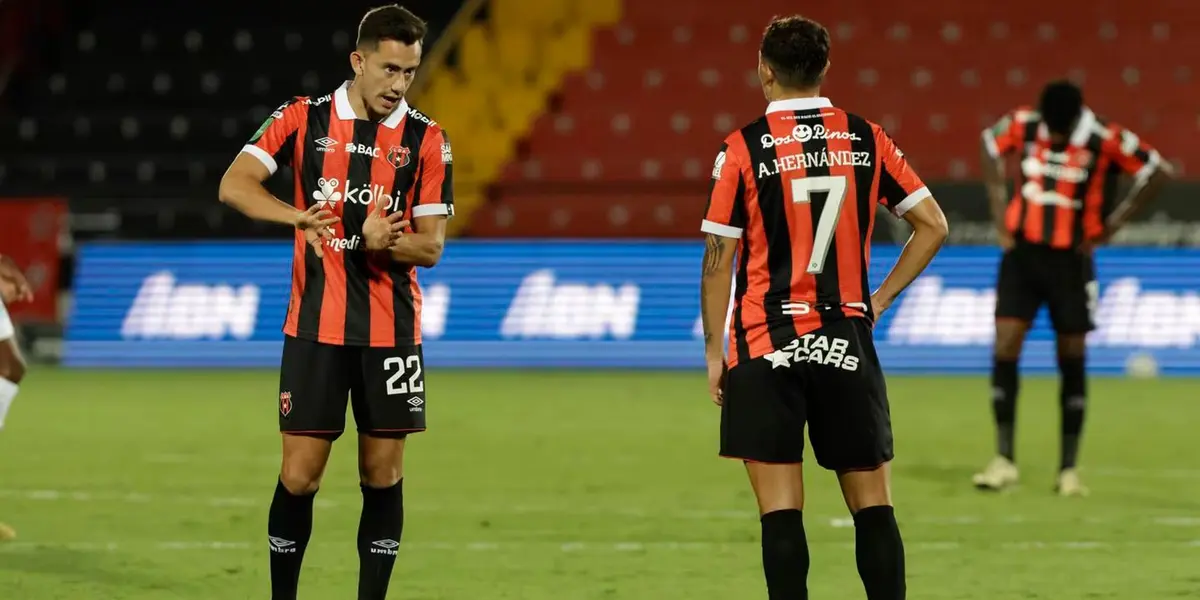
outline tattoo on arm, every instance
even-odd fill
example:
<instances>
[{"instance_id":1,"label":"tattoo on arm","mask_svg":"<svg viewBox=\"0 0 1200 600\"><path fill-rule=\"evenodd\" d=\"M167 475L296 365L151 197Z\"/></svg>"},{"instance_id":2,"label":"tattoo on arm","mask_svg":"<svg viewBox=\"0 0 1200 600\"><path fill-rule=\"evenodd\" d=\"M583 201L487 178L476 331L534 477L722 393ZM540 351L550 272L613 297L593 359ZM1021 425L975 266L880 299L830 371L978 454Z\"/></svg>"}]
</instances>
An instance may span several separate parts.
<instances>
[{"instance_id":1,"label":"tattoo on arm","mask_svg":"<svg viewBox=\"0 0 1200 600\"><path fill-rule=\"evenodd\" d=\"M705 238L705 251L703 257L703 262L701 284L701 315L704 340L706 345L713 339L714 333L708 318L708 313L704 305L707 297L708 283L708 277L716 272L720 267L725 249L722 238L716 235L708 234Z\"/></svg>"},{"instance_id":2,"label":"tattoo on arm","mask_svg":"<svg viewBox=\"0 0 1200 600\"><path fill-rule=\"evenodd\" d=\"M725 247L719 235L707 234L705 240L705 249L703 261L703 275L706 276L713 274L719 267Z\"/></svg>"}]
</instances>

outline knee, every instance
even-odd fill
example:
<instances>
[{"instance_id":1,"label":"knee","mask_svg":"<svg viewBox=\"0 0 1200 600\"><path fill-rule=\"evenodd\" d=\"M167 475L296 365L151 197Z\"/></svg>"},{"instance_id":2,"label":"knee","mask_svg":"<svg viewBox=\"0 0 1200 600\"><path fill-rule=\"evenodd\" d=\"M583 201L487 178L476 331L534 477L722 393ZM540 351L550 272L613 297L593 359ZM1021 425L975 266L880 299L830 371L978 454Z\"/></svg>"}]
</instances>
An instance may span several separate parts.
<instances>
[{"instance_id":1,"label":"knee","mask_svg":"<svg viewBox=\"0 0 1200 600\"><path fill-rule=\"evenodd\" d=\"M1078 360L1084 358L1086 353L1086 336L1070 335L1072 336L1061 336L1057 342L1057 352L1060 362Z\"/></svg>"},{"instance_id":2,"label":"knee","mask_svg":"<svg viewBox=\"0 0 1200 600\"><path fill-rule=\"evenodd\" d=\"M0 378L7 380L15 384L20 384L26 372L26 364L20 356L9 356L6 360L0 361Z\"/></svg>"},{"instance_id":3,"label":"knee","mask_svg":"<svg viewBox=\"0 0 1200 600\"><path fill-rule=\"evenodd\" d=\"M998 334L995 340L994 349L995 358L1002 360L1018 360L1022 349L1023 341L1020 337L1013 335L1002 335Z\"/></svg>"},{"instance_id":4,"label":"knee","mask_svg":"<svg viewBox=\"0 0 1200 600\"><path fill-rule=\"evenodd\" d=\"M359 467L360 475L360 482L364 485L374 488L385 488L393 486L401 480L401 470L394 460L365 460L361 462Z\"/></svg>"},{"instance_id":5,"label":"knee","mask_svg":"<svg viewBox=\"0 0 1200 600\"><path fill-rule=\"evenodd\" d=\"M1003 360L1015 360L1019 359L1025 337L1027 325L1023 322L1019 322L1005 319L1006 320L997 320L995 331L994 350L995 358Z\"/></svg>"},{"instance_id":6,"label":"knee","mask_svg":"<svg viewBox=\"0 0 1200 600\"><path fill-rule=\"evenodd\" d=\"M280 479L285 488L294 495L306 495L315 493L320 487L323 470L323 465L310 464L305 461L295 460L289 460L285 458L280 475Z\"/></svg>"}]
</instances>

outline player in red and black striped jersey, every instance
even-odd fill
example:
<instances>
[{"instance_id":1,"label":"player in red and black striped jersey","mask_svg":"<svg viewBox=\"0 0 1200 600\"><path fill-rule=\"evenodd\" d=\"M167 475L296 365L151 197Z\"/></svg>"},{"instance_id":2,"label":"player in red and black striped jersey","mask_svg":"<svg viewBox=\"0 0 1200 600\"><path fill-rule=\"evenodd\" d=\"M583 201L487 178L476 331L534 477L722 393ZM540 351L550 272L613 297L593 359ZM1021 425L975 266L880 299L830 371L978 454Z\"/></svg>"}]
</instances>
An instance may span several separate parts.
<instances>
[{"instance_id":1,"label":"player in red and black striped jersey","mask_svg":"<svg viewBox=\"0 0 1200 600\"><path fill-rule=\"evenodd\" d=\"M426 24L404 8L392 4L368 12L360 24L357 47L350 57L355 79L321 98L294 98L273 113L245 146L221 181L220 198L250 217L294 226L293 286L285 323L279 394L279 421L283 439L283 463L268 521L273 599L296 599L301 562L311 531L313 502L334 440L343 432L348 397L358 431L363 510L357 538L361 567L358 599L384 599L403 526L402 459L406 434L425 430L426 403L420 327L421 299L415 267L432 267L441 257L447 219L453 214L452 155L447 135L433 120L409 106L404 98L421 60ZM296 194L290 203L275 199L261 184L282 165L290 165Z\"/></svg>"},{"instance_id":2,"label":"player in red and black striped jersey","mask_svg":"<svg viewBox=\"0 0 1200 600\"><path fill-rule=\"evenodd\" d=\"M873 322L930 262L948 233L943 213L886 132L876 124L833 106L819 91L829 60L829 35L821 25L798 16L772 20L761 43L759 73L769 105L765 115L727 137L713 166L713 185L701 229L707 235L700 294L710 392L721 409L720 454L745 462L761 515L763 563L770 599L807 598L808 553L801 511L803 504L802 460L806 422L818 465L836 472L855 524L859 568L869 600L897 600L905 597L904 552L890 497L889 466L893 450L886 386L872 338ZM872 294L867 276L876 207L880 204L912 224L914 233L891 272ZM735 259L737 263L728 356L720 329L728 311Z\"/></svg>"},{"instance_id":3,"label":"player in red and black striped jersey","mask_svg":"<svg viewBox=\"0 0 1200 600\"><path fill-rule=\"evenodd\" d=\"M1099 295L1091 249L1106 242L1139 210L1159 192L1169 169L1157 151L1128 129L1106 121L1085 106L1080 88L1068 81L1058 81L1045 86L1038 108L1022 107L1007 114L982 134L983 169L991 208L1003 252L997 286L994 358L992 373L993 413L997 428L997 456L972 480L980 489L1000 489L1018 482L1013 450L1019 358L1027 330L1042 305L1046 303L1056 332L1060 385L1061 429L1060 469L1054 489L1066 496L1086 494L1075 466L1086 405L1085 349L1087 333L1094 328L1093 315ZM1004 180L1005 160L1012 155L1020 160L1014 193L1009 196ZM1119 206L1113 202L1118 177L1123 174L1134 178L1129 195Z\"/></svg>"}]
</instances>

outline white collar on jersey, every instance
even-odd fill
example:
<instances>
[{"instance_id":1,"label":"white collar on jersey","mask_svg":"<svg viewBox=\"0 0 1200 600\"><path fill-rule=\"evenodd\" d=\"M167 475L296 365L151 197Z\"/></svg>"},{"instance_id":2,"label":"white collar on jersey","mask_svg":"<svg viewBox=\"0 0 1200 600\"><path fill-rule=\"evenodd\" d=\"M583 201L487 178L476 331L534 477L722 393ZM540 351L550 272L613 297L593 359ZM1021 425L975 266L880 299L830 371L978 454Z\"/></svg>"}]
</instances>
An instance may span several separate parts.
<instances>
[{"instance_id":1,"label":"white collar on jersey","mask_svg":"<svg viewBox=\"0 0 1200 600\"><path fill-rule=\"evenodd\" d=\"M336 116L340 119L345 120L355 120L357 117L350 103L347 92L350 82L346 81L334 92L334 100ZM395 129L407 114L409 110L409 106L406 99L402 98L401 101L385 119L380 124L391 129Z\"/></svg>"},{"instance_id":2,"label":"white collar on jersey","mask_svg":"<svg viewBox=\"0 0 1200 600\"><path fill-rule=\"evenodd\" d=\"M821 108L825 108L833 106L830 100L824 97L806 97L802 98L794 98L774 101L769 104L766 110L767 115L774 112L788 111L811 110Z\"/></svg>"},{"instance_id":3,"label":"white collar on jersey","mask_svg":"<svg viewBox=\"0 0 1200 600\"><path fill-rule=\"evenodd\" d=\"M1097 124L1097 118L1094 112L1085 105L1075 128L1072 132L1069 140L1069 144L1075 146L1085 146ZM1044 122L1039 124L1038 131L1038 135L1040 139L1049 139L1049 132Z\"/></svg>"}]
</instances>

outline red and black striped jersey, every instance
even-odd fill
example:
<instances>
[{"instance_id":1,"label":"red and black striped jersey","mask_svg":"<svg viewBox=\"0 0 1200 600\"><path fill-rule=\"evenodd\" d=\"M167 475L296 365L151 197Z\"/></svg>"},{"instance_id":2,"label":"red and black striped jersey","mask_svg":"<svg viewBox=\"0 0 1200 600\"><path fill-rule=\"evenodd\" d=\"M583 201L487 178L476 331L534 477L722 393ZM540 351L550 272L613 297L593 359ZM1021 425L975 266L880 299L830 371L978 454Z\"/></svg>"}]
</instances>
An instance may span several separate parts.
<instances>
[{"instance_id":1,"label":"red and black striped jersey","mask_svg":"<svg viewBox=\"0 0 1200 600\"><path fill-rule=\"evenodd\" d=\"M990 155L997 158L1019 152L1020 161L1014 194L1006 210L1006 228L1017 239L1058 249L1071 249L1103 232L1105 219L1115 206L1116 184L1120 173L1129 174L1140 180L1148 177L1161 163L1160 154L1128 129L1106 122L1086 107L1076 127L1064 144L1053 144L1048 130L1037 111L1027 107L1021 107L1007 114L982 133L985 147Z\"/></svg>"},{"instance_id":2,"label":"red and black striped jersey","mask_svg":"<svg viewBox=\"0 0 1200 600\"><path fill-rule=\"evenodd\" d=\"M380 197L387 198L387 213L402 211L407 218L453 214L452 153L446 133L432 120L403 101L386 119L376 122L356 118L345 84L333 93L319 98L297 97L281 106L263 124L242 150L256 157L274 174L281 163L293 168L295 206L303 210L315 203L326 207L341 219L334 227L335 233L320 259L299 230L295 232L291 297L283 330L287 335L334 345L389 347L421 343L420 319L422 299L415 266L394 262L387 252L367 252L361 230L370 206Z\"/></svg>"},{"instance_id":3,"label":"red and black striped jersey","mask_svg":"<svg viewBox=\"0 0 1200 600\"><path fill-rule=\"evenodd\" d=\"M930 195L893 141L879 125L834 107L827 98L800 98L771 102L764 116L727 137L714 165L712 187L701 229L705 233L739 239L730 333L729 366L784 348L791 341L836 320L855 317L873 319L868 278L870 244L877 202L899 216Z\"/></svg>"}]
</instances>

